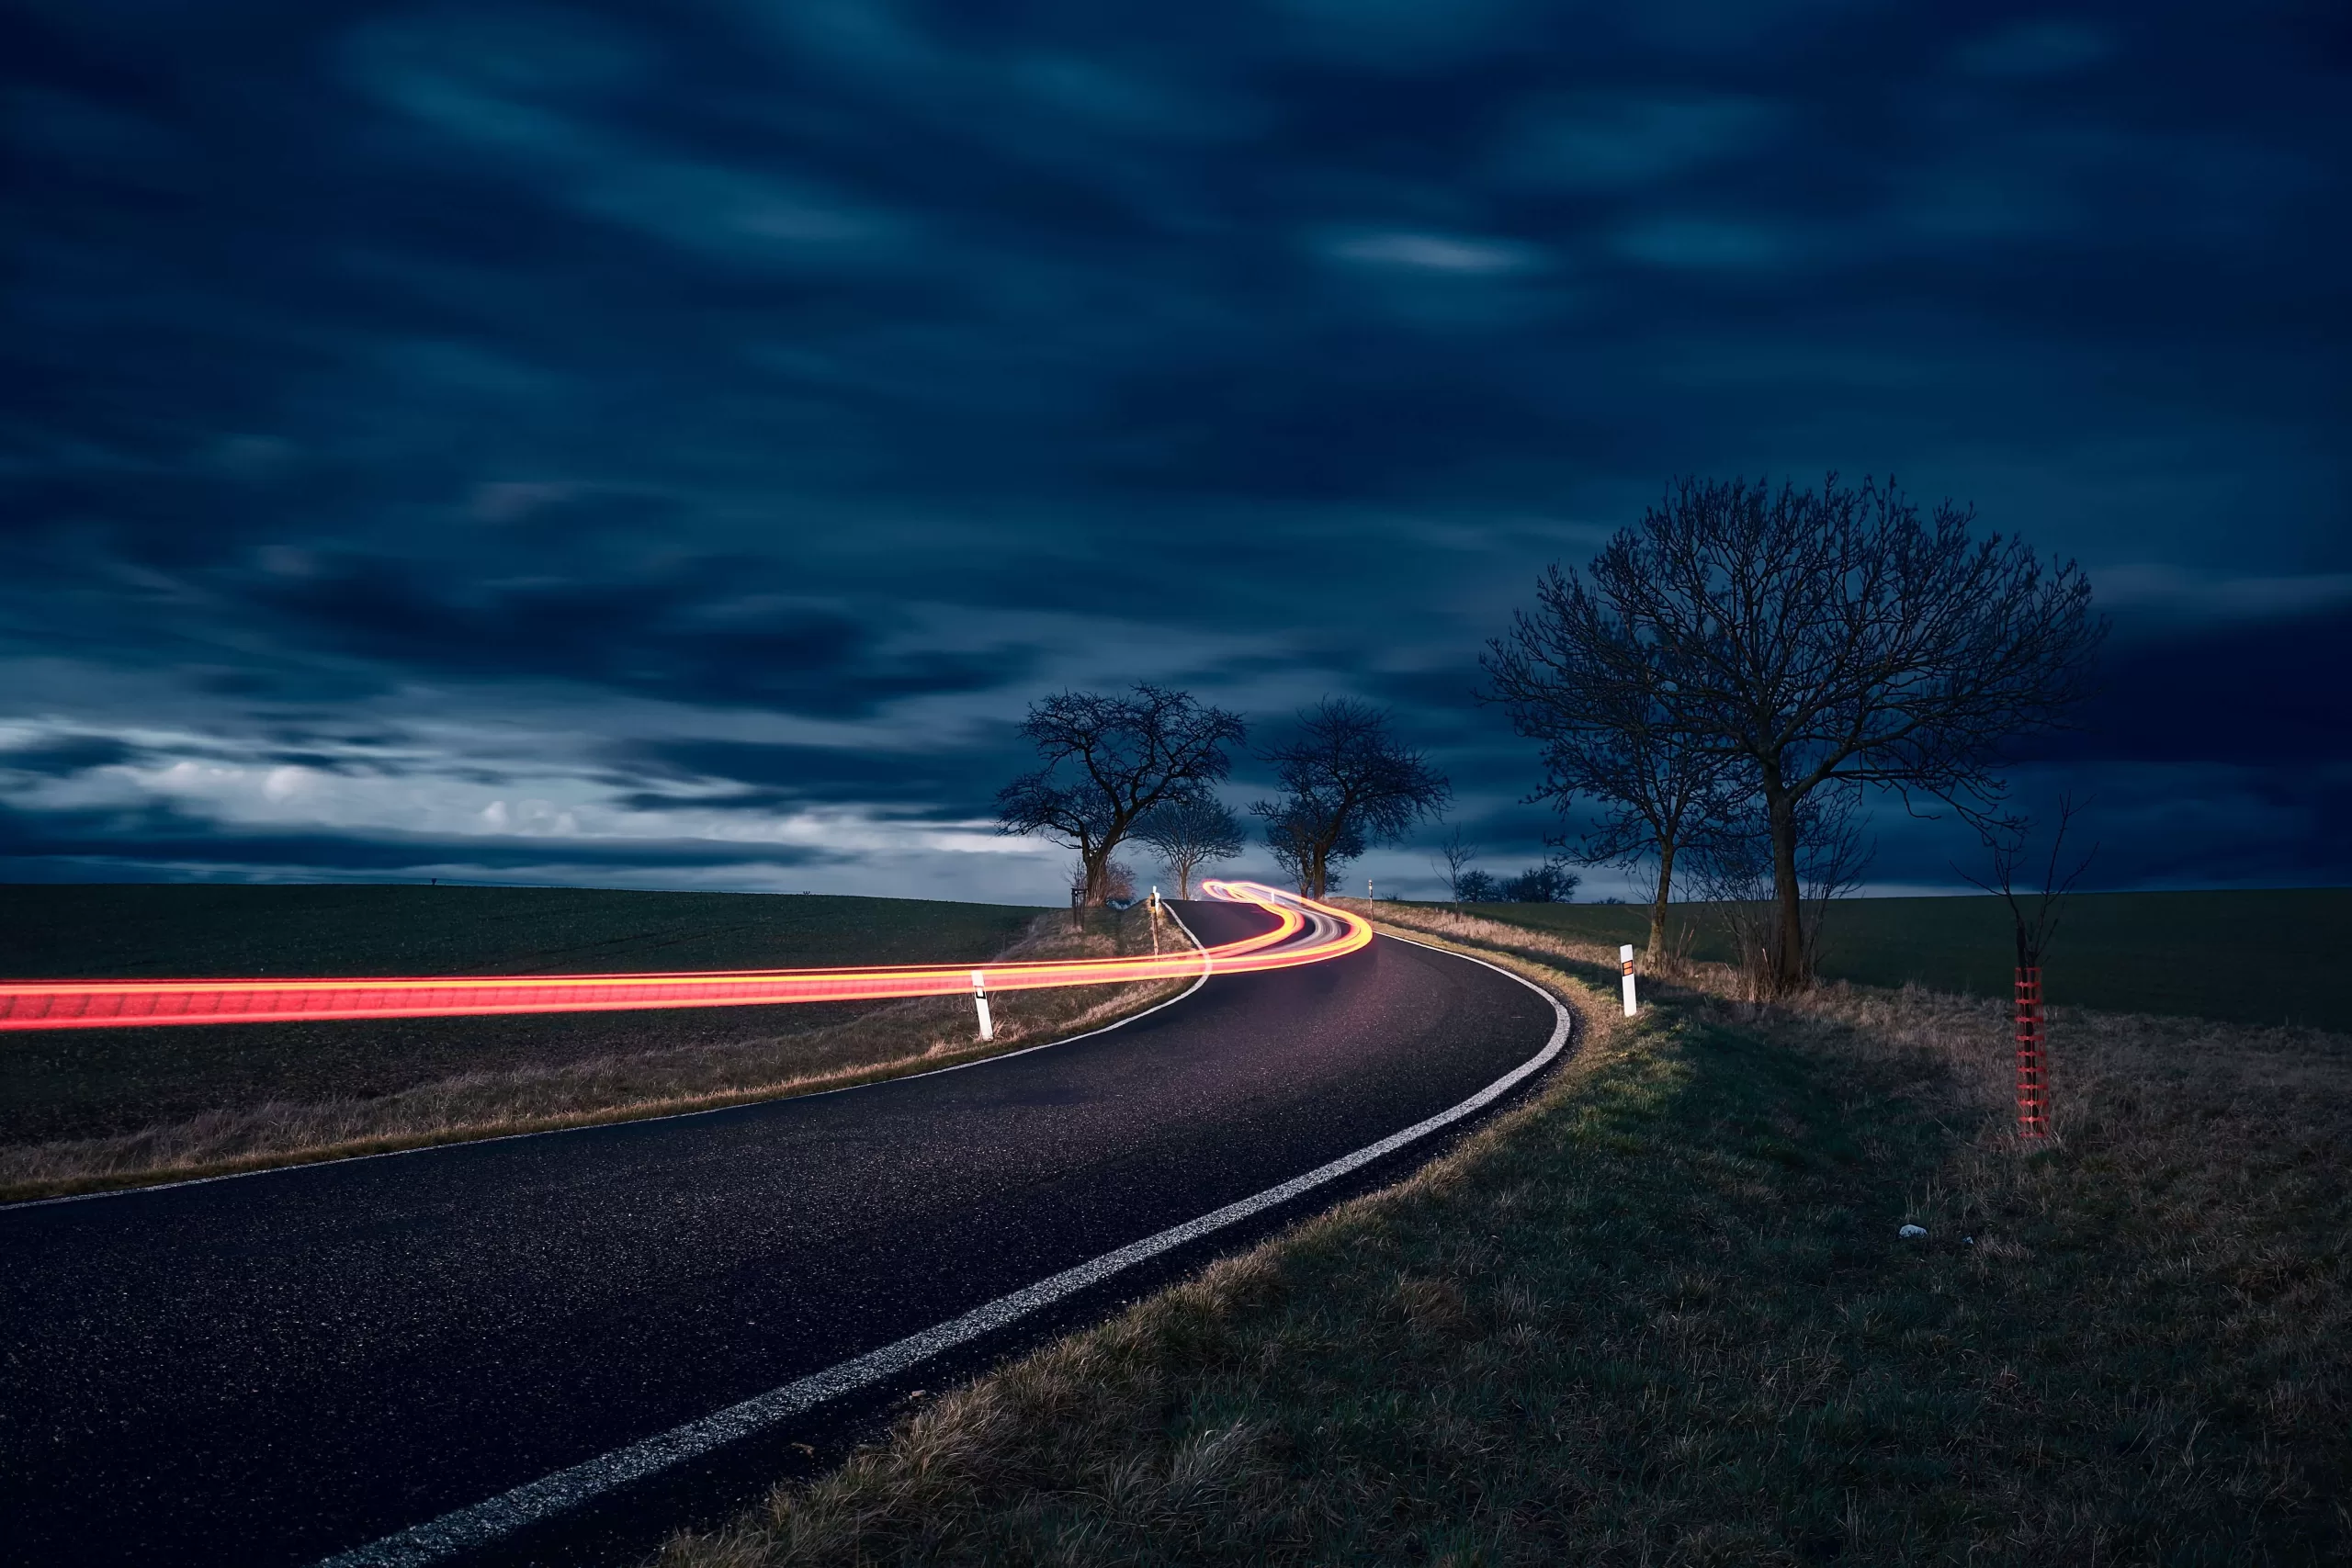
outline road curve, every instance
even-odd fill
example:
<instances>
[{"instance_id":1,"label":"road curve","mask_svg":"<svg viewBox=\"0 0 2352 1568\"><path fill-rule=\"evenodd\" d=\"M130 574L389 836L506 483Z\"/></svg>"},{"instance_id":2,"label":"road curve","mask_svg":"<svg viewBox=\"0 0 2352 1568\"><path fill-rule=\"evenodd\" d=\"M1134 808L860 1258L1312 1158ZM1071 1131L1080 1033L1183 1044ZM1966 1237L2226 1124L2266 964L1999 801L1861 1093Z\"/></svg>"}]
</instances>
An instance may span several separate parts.
<instances>
[{"instance_id":1,"label":"road curve","mask_svg":"<svg viewBox=\"0 0 2352 1568\"><path fill-rule=\"evenodd\" d=\"M1545 1050L1560 1016L1546 998L1476 963L1387 939L1312 967L1214 977L1183 1001L1094 1037L933 1075L761 1105L0 1211L0 1562L295 1565L348 1551L680 1427L942 1325L1038 1281L1315 1170L1472 1098ZM1192 904L1183 918L1213 945L1267 929L1271 917L1247 906Z\"/></svg>"}]
</instances>

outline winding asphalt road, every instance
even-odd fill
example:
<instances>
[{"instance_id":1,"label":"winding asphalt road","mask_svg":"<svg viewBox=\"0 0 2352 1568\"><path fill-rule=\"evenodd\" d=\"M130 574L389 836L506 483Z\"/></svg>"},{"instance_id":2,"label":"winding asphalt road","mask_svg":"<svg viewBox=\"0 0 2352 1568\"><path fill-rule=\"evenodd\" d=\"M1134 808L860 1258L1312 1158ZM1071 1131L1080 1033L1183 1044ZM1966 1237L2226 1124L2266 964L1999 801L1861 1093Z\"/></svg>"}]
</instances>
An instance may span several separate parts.
<instances>
[{"instance_id":1,"label":"winding asphalt road","mask_svg":"<svg viewBox=\"0 0 2352 1568\"><path fill-rule=\"evenodd\" d=\"M1498 971L1384 937L1357 954L1298 969L1213 978L1184 1000L1097 1036L952 1071L769 1104L0 1211L0 1562L33 1563L299 1564L329 1558L645 1440L951 1320L1024 1286L1289 1180L1461 1103L1546 1049L1559 1016L1547 999ZM1212 944L1267 928L1268 916L1246 906L1193 903L1182 917ZM762 1441L795 1436L787 1419Z\"/></svg>"}]
</instances>

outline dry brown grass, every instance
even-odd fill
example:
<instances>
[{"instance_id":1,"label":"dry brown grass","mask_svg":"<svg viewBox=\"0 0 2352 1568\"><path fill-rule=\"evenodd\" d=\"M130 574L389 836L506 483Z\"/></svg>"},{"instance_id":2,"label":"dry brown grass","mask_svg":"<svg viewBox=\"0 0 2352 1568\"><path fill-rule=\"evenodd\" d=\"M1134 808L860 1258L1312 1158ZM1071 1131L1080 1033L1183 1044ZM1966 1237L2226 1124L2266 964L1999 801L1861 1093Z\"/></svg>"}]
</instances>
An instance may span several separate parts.
<instances>
[{"instance_id":1,"label":"dry brown grass","mask_svg":"<svg viewBox=\"0 0 2352 1568\"><path fill-rule=\"evenodd\" d=\"M1177 995L1189 981L1116 987L1071 987L1003 994L992 998L997 1038L980 1045L968 997L927 998L884 1005L820 1029L633 1051L446 1077L377 1097L233 1104L123 1134L0 1145L0 1201L13 1201L728 1106L830 1089L956 1064L1096 1028ZM1040 917L1027 935L1001 955L1003 961L1107 955L1148 947L1148 931L1138 919L1119 922L1113 932L1073 933L1064 914ZM1182 929L1168 921L1162 940L1184 942Z\"/></svg>"},{"instance_id":2,"label":"dry brown grass","mask_svg":"<svg viewBox=\"0 0 2352 1568\"><path fill-rule=\"evenodd\" d=\"M1445 942L1483 935L1577 1005L1585 1040L1541 1094L1397 1188L1348 1204L931 1404L826 1478L785 1487L728 1529L673 1541L661 1568L749 1568L784 1563L1435 1562L2229 1562L2340 1561L2352 1548L2351 1232L2352 1041L2342 1036L2064 1010L2052 1020L2060 1137L2030 1155L2012 1137L2003 1010L1962 998L1834 987L1773 1009L1710 996L1704 971L1654 992L1642 1020L1617 1018L1609 951L1528 953L1530 933L1417 909L1413 926ZM1894 1238L1907 1219L1929 1228L1924 1245Z\"/></svg>"},{"instance_id":3,"label":"dry brown grass","mask_svg":"<svg viewBox=\"0 0 2352 1568\"><path fill-rule=\"evenodd\" d=\"M1620 961L1615 946L1583 941L1556 932L1486 919L1442 907L1379 903L1338 897L1330 902L1351 908L1384 927L1418 935L1431 935L1457 941L1483 951L1502 951L1566 960L1614 972Z\"/></svg>"},{"instance_id":4,"label":"dry brown grass","mask_svg":"<svg viewBox=\"0 0 2352 1568\"><path fill-rule=\"evenodd\" d=\"M2051 1010L2052 1130L2060 1146L2094 1141L2116 1158L2126 1145L2143 1150L2174 1144L2185 1134L2171 1116L2188 1115L2213 1138L2216 1155L2296 1138L2295 1127L2333 1127L2330 1110L2352 1086L2352 1040L2335 1032L2293 1025L2264 1026L2064 1007ZM1832 982L1775 1005L1745 1004L1737 972L1729 964L1685 963L1668 976L1645 975L1641 986L1699 993L1719 1005L1715 1016L1784 1032L1805 1023L1834 1026L1841 1049L1931 1060L1951 1079L1953 1092L1973 1111L1993 1117L1994 1143L2006 1145L2014 1086L2007 1002L1905 987L1896 990ZM1619 960L1613 949L1444 909L1417 908L1391 913L1390 907L1342 900L1395 930L1455 941L1484 952L1502 952L1613 972Z\"/></svg>"}]
</instances>

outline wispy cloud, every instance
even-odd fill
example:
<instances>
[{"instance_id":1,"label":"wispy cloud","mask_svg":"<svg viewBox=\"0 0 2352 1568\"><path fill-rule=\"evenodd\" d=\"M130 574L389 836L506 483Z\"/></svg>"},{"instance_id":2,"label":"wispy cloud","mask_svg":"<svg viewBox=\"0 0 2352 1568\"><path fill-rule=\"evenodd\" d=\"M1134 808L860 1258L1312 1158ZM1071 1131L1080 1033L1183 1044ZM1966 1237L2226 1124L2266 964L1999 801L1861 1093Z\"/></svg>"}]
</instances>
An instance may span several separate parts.
<instances>
[{"instance_id":1,"label":"wispy cloud","mask_svg":"<svg viewBox=\"0 0 2352 1568\"><path fill-rule=\"evenodd\" d=\"M1510 241L1407 231L1374 231L1337 240L1330 244L1330 254L1344 262L1431 274L1478 276L1507 275L1529 270L1538 265L1538 253L1531 246Z\"/></svg>"},{"instance_id":2,"label":"wispy cloud","mask_svg":"<svg viewBox=\"0 0 2352 1568\"><path fill-rule=\"evenodd\" d=\"M1954 63L1963 71L1982 76L2012 79L2039 79L2074 75L2108 61L2117 51L2113 37L2106 28L2081 20L2052 17L2020 23L1968 41L1954 53Z\"/></svg>"}]
</instances>

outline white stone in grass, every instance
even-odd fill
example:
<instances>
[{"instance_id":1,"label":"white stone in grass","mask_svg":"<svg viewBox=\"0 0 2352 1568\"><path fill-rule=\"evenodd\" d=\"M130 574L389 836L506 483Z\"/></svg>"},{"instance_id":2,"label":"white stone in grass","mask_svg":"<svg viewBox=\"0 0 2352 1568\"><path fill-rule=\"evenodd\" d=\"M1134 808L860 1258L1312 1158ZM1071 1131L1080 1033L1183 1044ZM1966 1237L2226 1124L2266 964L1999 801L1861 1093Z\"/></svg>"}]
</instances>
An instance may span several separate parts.
<instances>
[{"instance_id":1,"label":"white stone in grass","mask_svg":"<svg viewBox=\"0 0 2352 1568\"><path fill-rule=\"evenodd\" d=\"M1928 1234L1925 1228L1915 1224L1905 1224L1899 1229L1898 1235L1905 1239L1921 1239L1926 1237Z\"/></svg>"}]
</instances>

